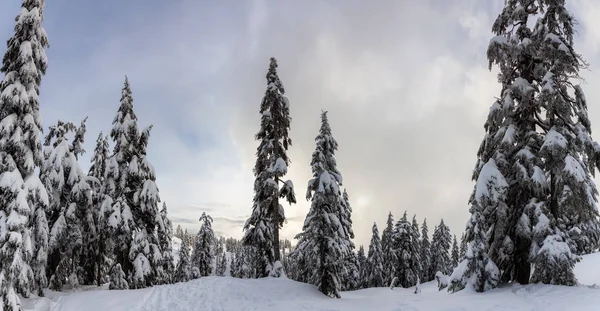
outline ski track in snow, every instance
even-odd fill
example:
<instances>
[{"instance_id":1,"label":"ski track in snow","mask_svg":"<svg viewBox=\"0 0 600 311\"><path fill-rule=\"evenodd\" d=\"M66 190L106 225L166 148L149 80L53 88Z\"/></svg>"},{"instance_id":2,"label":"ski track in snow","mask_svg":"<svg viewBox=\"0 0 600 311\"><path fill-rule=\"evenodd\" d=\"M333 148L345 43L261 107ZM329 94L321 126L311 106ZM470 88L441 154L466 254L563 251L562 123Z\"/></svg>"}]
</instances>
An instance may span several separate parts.
<instances>
[{"instance_id":1,"label":"ski track in snow","mask_svg":"<svg viewBox=\"0 0 600 311\"><path fill-rule=\"evenodd\" d=\"M313 286L292 281L284 278L278 279L240 279L228 277L207 277L189 282L159 286L139 290L109 291L106 286L102 287L87 286L63 293L47 291L47 297L23 299L24 310L40 311L161 311L282 310L301 311L305 310L324 311L346 310L435 311L555 311L561 310L580 311L598 310L600 303L600 291L597 287L583 285L576 287L550 286L537 284L524 286L518 285L506 286L484 293L478 293L468 290L453 294L443 291L438 291L435 282L421 284L421 294L414 294L414 288L409 289L397 288L374 288L348 292L342 292L342 299L333 299L325 297ZM584 261L577 265L575 271L582 284L600 284L600 273L597 268L600 264L600 253L584 256Z\"/></svg>"}]
</instances>

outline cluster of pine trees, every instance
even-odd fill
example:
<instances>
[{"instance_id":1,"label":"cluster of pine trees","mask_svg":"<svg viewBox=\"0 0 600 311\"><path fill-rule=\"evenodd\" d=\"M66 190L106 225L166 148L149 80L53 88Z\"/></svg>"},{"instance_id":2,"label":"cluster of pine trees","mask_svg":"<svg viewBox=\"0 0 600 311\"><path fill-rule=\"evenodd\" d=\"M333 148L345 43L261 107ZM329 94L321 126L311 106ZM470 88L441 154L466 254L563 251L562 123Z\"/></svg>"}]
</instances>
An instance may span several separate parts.
<instances>
[{"instance_id":1,"label":"cluster of pine trees","mask_svg":"<svg viewBox=\"0 0 600 311\"><path fill-rule=\"evenodd\" d=\"M586 64L573 48L574 18L565 6L565 1L538 0L534 1L506 1L504 8L491 29L496 36L490 41L487 53L490 67L495 64L501 69L498 79L502 87L501 94L491 107L485 126L486 133L480 147L473 177L476 183L470 202L470 216L465 234L469 246L466 257L454 271L449 280L449 291L459 291L469 284L479 291L485 291L507 282L573 285L577 283L573 269L580 255L597 251L600 238L600 223L598 218L597 199L598 192L592 179L595 169L600 167L600 145L591 139L591 127L587 112L587 102L581 86L576 84L580 70L585 68Z\"/></svg>"},{"instance_id":2,"label":"cluster of pine trees","mask_svg":"<svg viewBox=\"0 0 600 311\"><path fill-rule=\"evenodd\" d=\"M465 239L461 239L460 246L456 236L452 236L449 229L442 220L439 225L435 227L433 236L430 241L428 226L425 219L420 227L415 215L410 222L406 213L395 223L391 212L388 216L386 227L380 235L376 222L373 226L368 252L361 244L357 252L349 251L345 253L336 270L337 280L339 286L338 290L352 290L375 287L398 286L406 288L414 286L421 282L431 281L442 275L450 273L465 256L467 247ZM301 251L309 246L318 249L318 245L307 244L303 246L300 242L286 260L285 269L291 279L303 282L314 283L309 277L314 274L318 266L314 261L316 257L307 256Z\"/></svg>"},{"instance_id":3,"label":"cluster of pine trees","mask_svg":"<svg viewBox=\"0 0 600 311\"><path fill-rule=\"evenodd\" d=\"M448 228L443 221L436 228L430 243L426 221L420 228L415 217L410 222L405 214L395 225L391 213L388 218L387 225L380 238L377 226L373 225L373 235L367 256L362 245L356 253L351 217L352 211L347 190L342 188L343 178L337 167L335 155L338 145L332 134L327 112L321 112L321 126L315 140L315 150L310 163L313 177L308 183L306 199L312 202L301 232L296 236L297 244L293 249L290 244L281 246L278 232L285 219L284 209L278 199L283 198L291 204L296 202L292 181L282 181L290 162L286 152L291 144L289 133L291 121L289 103L282 83L277 74L277 61L272 57L267 75L267 88L260 107L261 122L259 131L255 137L259 142L255 167L254 202L251 215L244 226L245 234L242 240L242 245L236 246L231 265L231 275L244 278L278 276L285 270L291 279L316 285L325 295L339 298L339 291L393 285L408 287L413 286L419 282L434 280L438 271L443 276L449 274L459 261L458 243L454 237L454 245Z\"/></svg>"},{"instance_id":4,"label":"cluster of pine trees","mask_svg":"<svg viewBox=\"0 0 600 311\"><path fill-rule=\"evenodd\" d=\"M154 169L147 157L147 148L151 127L139 130L134 112L132 92L127 77L122 90L120 104L109 134L114 146L110 151L109 138L100 133L94 150L90 168L86 174L78 159L85 151L83 147L86 131L86 118L78 125L71 122L59 121L51 126L44 138L39 107L39 86L48 66L45 50L48 46L48 39L42 27L44 0L24 0L16 20L15 33L9 40L0 70L4 75L0 87L0 296L1 310L21 310L19 295L27 298L32 294L43 295L43 288L61 290L67 283L71 286L110 283L110 289L138 288L174 282L175 269L172 256L172 226L167 216L166 204L160 200ZM192 260L198 268L197 275L210 273L212 258L201 251L214 237L211 230L201 230L200 240L204 243L197 246ZM203 214L203 220L211 218Z\"/></svg>"}]
</instances>

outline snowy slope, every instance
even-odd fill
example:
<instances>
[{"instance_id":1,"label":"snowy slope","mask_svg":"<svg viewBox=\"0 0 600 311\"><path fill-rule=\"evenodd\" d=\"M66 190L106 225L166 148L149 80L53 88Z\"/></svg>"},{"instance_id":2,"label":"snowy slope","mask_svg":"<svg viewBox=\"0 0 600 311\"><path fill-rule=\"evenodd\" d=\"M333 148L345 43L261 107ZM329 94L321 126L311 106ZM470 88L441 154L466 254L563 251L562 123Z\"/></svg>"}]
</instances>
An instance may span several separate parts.
<instances>
[{"instance_id":1,"label":"snowy slope","mask_svg":"<svg viewBox=\"0 0 600 311\"><path fill-rule=\"evenodd\" d=\"M367 289L358 291L342 293L342 299L330 299L318 292L315 287L285 279L240 279L225 277L209 277L188 282L139 290L119 291L111 291L90 287L66 294L49 292L46 298L26 299L25 309L39 311L59 310L64 311L106 311L140 311L153 310L157 311L228 310L381 310L415 311L486 310L492 311L509 310L579 311L598 310L600 303L600 289L585 286L573 287L547 286L543 285L511 286L494 290L483 294L465 291L454 294L437 291L436 285L431 282L422 285L420 294L413 294L414 289L388 288ZM600 283L600 273L597 268L600 264L600 254L593 254L584 257L584 261L577 266L577 275L584 284Z\"/></svg>"}]
</instances>

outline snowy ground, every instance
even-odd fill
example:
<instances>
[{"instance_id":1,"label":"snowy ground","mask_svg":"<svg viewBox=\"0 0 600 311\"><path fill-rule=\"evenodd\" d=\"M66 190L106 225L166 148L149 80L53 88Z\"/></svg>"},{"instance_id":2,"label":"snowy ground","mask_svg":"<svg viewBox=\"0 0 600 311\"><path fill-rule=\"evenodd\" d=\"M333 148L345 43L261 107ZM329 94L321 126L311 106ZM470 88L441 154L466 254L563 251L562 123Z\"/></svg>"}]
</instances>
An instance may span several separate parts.
<instances>
[{"instance_id":1,"label":"snowy ground","mask_svg":"<svg viewBox=\"0 0 600 311\"><path fill-rule=\"evenodd\" d=\"M262 279L254 280L225 277L208 277L186 283L154 287L140 290L118 291L109 291L105 288L85 287L69 293L60 293L48 292L48 297L24 300L25 310L46 311L136 311L251 310L347 310L444 311L456 310L491 311L509 310L513 311L526 310L560 311L564 310L577 311L600 310L600 289L590 286L568 287L537 285L503 287L483 294L465 291L454 294L437 291L436 285L430 282L422 285L421 294L413 294L414 289L388 288L368 289L342 293L342 299L331 299L324 296L312 286L285 279ZM588 285L600 284L600 253L585 256L575 269L581 283Z\"/></svg>"}]
</instances>

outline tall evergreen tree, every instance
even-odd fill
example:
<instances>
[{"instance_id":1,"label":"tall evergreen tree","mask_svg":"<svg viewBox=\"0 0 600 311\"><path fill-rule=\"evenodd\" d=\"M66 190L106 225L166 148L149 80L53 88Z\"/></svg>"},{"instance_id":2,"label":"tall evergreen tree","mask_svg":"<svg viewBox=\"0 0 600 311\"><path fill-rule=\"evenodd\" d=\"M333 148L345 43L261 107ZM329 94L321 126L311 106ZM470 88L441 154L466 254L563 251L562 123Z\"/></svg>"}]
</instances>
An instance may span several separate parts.
<instances>
[{"instance_id":1,"label":"tall evergreen tree","mask_svg":"<svg viewBox=\"0 0 600 311\"><path fill-rule=\"evenodd\" d=\"M198 268L199 273L199 277L203 277L212 275L213 271L212 263L214 258L214 249L215 239L212 227L212 218L203 211L200 221L202 224L200 229L197 235L195 248L192 257L192 266Z\"/></svg>"},{"instance_id":2,"label":"tall evergreen tree","mask_svg":"<svg viewBox=\"0 0 600 311\"><path fill-rule=\"evenodd\" d=\"M451 269L456 268L459 262L459 251L457 239L455 234L453 237L453 240L451 252Z\"/></svg>"},{"instance_id":3,"label":"tall evergreen tree","mask_svg":"<svg viewBox=\"0 0 600 311\"><path fill-rule=\"evenodd\" d=\"M424 270L423 261L421 257L421 237L419 231L419 227L415 214L412 220L412 225L410 234L411 238L411 245L413 254L411 261L411 266L416 279L412 285L416 285L419 280L420 282L420 276Z\"/></svg>"},{"instance_id":4,"label":"tall evergreen tree","mask_svg":"<svg viewBox=\"0 0 600 311\"><path fill-rule=\"evenodd\" d=\"M533 230L534 240L534 269L531 281L549 284L566 285L578 284L572 269L579 258L576 254L581 254L597 249L600 236L600 225L596 206L598 192L592 179L594 171L598 165L600 146L591 139L591 125L587 112L587 104L582 88L571 83L571 78L579 78L578 71L587 66L573 48L574 18L566 8L564 1L542 1L537 9L542 17L532 35L536 44L538 56L544 63L544 75L540 81L541 89L535 103L545 111L544 138L540 151L540 155L544 161L544 168L548 177L549 192L545 206L533 211L537 223Z\"/></svg>"},{"instance_id":5,"label":"tall evergreen tree","mask_svg":"<svg viewBox=\"0 0 600 311\"><path fill-rule=\"evenodd\" d=\"M539 0L525 3L521 1L507 1L502 12L495 21L492 30L496 36L490 42L487 53L490 65L496 64L500 69L499 81L502 85L501 97L492 105L485 127L486 133L478 154L478 160L473 176L474 180L490 181L491 185L477 182L471 201L472 217L466 235L471 248L477 247L476 252L487 252L489 256L476 259L477 266L491 262L499 269L499 282L515 281L524 284L530 281L556 284L571 285L576 283L572 269L578 258L577 254L597 248L600 229L597 211L591 207L596 204L597 190L591 179L594 170L598 165L598 144L592 140L586 102L581 87L574 84L578 71L586 65L573 48L574 19L565 7L564 1ZM504 193L482 202L475 202L486 192L499 186L498 181L503 181L506 185ZM495 174L496 181L482 175L485 166ZM484 241L473 241L482 230L489 234ZM482 291L492 286L478 286ZM476 227L476 233L468 233Z\"/></svg>"},{"instance_id":6,"label":"tall evergreen tree","mask_svg":"<svg viewBox=\"0 0 600 311\"><path fill-rule=\"evenodd\" d=\"M420 254L421 258L422 266L420 277L420 282L427 282L432 280L430 271L431 269L431 244L429 239L427 222L425 218L424 220L421 229Z\"/></svg>"},{"instance_id":7,"label":"tall evergreen tree","mask_svg":"<svg viewBox=\"0 0 600 311\"><path fill-rule=\"evenodd\" d=\"M432 260L430 273L433 273L433 278L438 271L446 275L450 274L452 270L451 264L450 253L449 254L452 239L449 228L447 227L442 219L439 225L435 229L432 240L431 251Z\"/></svg>"},{"instance_id":8,"label":"tall evergreen tree","mask_svg":"<svg viewBox=\"0 0 600 311\"><path fill-rule=\"evenodd\" d=\"M393 239L394 221L393 216L391 212L389 212L386 223L386 227L382 233L382 237L381 241L384 261L383 263L384 275L384 281L386 285L390 284L394 276L395 270L394 264L396 260L395 258L393 243Z\"/></svg>"},{"instance_id":9,"label":"tall evergreen tree","mask_svg":"<svg viewBox=\"0 0 600 311\"><path fill-rule=\"evenodd\" d=\"M48 227L45 213L48 205L47 193L38 177L36 169L40 168L43 160L41 140L42 125L39 104L39 86L47 68L45 49L48 45L48 40L42 25L44 5L44 0L27 0L22 2L22 8L15 21L14 33L7 43L7 47L0 70L5 75L0 83L0 229L0 305L3 310L22 310L17 292L26 297L33 291L40 293L46 282L45 272L48 240Z\"/></svg>"},{"instance_id":10,"label":"tall evergreen tree","mask_svg":"<svg viewBox=\"0 0 600 311\"><path fill-rule=\"evenodd\" d=\"M244 225L245 234L243 240L244 244L254 246L262 255L260 259L261 272L258 276L277 275L281 272L273 270L276 261L280 260L279 231L285 221L284 208L279 202L279 198L285 198L289 204L296 203L293 185L290 180L283 182L282 178L287 172L290 161L287 155L287 150L292 141L289 137L291 118L289 114L289 100L284 96L285 91L276 71L278 66L275 58L270 58L270 65L267 75L267 88L260 107L261 121L261 127L255 138L260 141L257 151L257 159L254 169L255 180L253 206L251 215ZM280 188L280 182L284 183Z\"/></svg>"},{"instance_id":11,"label":"tall evergreen tree","mask_svg":"<svg viewBox=\"0 0 600 311\"><path fill-rule=\"evenodd\" d=\"M107 230L106 221L106 216L103 207L107 198L106 187L106 170L110 155L108 139L101 132L97 139L88 175L92 181L93 188L92 201L92 208L94 215L97 236L95 238L94 246L96 250L96 256L95 260L96 270L95 276L97 285L100 286L107 280L103 277L109 274L110 263L112 256L112 247L110 237Z\"/></svg>"},{"instance_id":12,"label":"tall evergreen tree","mask_svg":"<svg viewBox=\"0 0 600 311\"><path fill-rule=\"evenodd\" d=\"M217 258L215 275L218 276L225 276L225 274L227 267L227 258L226 253L222 252Z\"/></svg>"},{"instance_id":13,"label":"tall evergreen tree","mask_svg":"<svg viewBox=\"0 0 600 311\"><path fill-rule=\"evenodd\" d=\"M342 182L342 176L337 168L335 155L338 145L332 135L326 112L321 113L321 127L316 140L316 149L313 154L311 162L313 177L308 184L307 199L311 200L311 207L308 213L301 233L296 236L299 241L295 252L300 259L304 261L304 265L299 268L301 273L307 275L308 282L317 286L322 293L331 297L339 298L340 282L344 277L343 259L349 254L348 239L338 216L343 202L340 190Z\"/></svg>"},{"instance_id":14,"label":"tall evergreen tree","mask_svg":"<svg viewBox=\"0 0 600 311\"><path fill-rule=\"evenodd\" d=\"M121 103L113 122L113 127L110 134L115 144L106 172L106 189L113 203L110 209L104 212L109 215L106 222L115 245L115 261L120 264L125 274L133 283L130 287L137 288L149 286L159 283L165 278L162 255L157 230L160 224L160 213L158 205L160 200L154 169L147 157L147 148L151 126L140 132L137 126L137 118L133 110L133 99L129 81L126 76L121 98Z\"/></svg>"},{"instance_id":15,"label":"tall evergreen tree","mask_svg":"<svg viewBox=\"0 0 600 311\"><path fill-rule=\"evenodd\" d=\"M361 244L357 253L357 260L359 272L359 276L357 289L368 288L369 286L367 280L369 275L370 267L368 259L365 255L365 251L363 246Z\"/></svg>"},{"instance_id":16,"label":"tall evergreen tree","mask_svg":"<svg viewBox=\"0 0 600 311\"><path fill-rule=\"evenodd\" d=\"M379 232L376 223L374 223L372 229L372 237L370 243L368 255L368 265L367 274L365 282L367 284L366 287L383 287L387 285L384 282L383 257L383 252L379 235Z\"/></svg>"},{"instance_id":17,"label":"tall evergreen tree","mask_svg":"<svg viewBox=\"0 0 600 311\"><path fill-rule=\"evenodd\" d=\"M172 224L168 217L167 206L165 202L163 202L163 206L160 212L159 218L158 237L159 244L162 251L162 267L164 274L164 278L161 283L171 283L173 275L175 268L173 260L172 251L172 236L173 238L172 229Z\"/></svg>"},{"instance_id":18,"label":"tall evergreen tree","mask_svg":"<svg viewBox=\"0 0 600 311\"><path fill-rule=\"evenodd\" d=\"M190 247L187 239L183 239L180 247L179 254L179 260L176 268L175 273L173 278L174 282L186 282L190 280L192 276L191 270Z\"/></svg>"},{"instance_id":19,"label":"tall evergreen tree","mask_svg":"<svg viewBox=\"0 0 600 311\"><path fill-rule=\"evenodd\" d=\"M85 284L91 284L94 280L94 250L88 248L93 242L96 230L93 217L91 187L88 181L88 177L81 168L78 162L78 156L84 152L82 147L85 125L84 121L79 129L73 123L60 121L55 126L51 126L45 140L46 149L44 151L45 161L41 171L41 178L49 193L50 205L47 211L47 217L50 229L48 271L51 276L50 281L50 288L60 291L66 278L79 279ZM67 135L73 132L75 133L72 143L70 143Z\"/></svg>"},{"instance_id":20,"label":"tall evergreen tree","mask_svg":"<svg viewBox=\"0 0 600 311\"><path fill-rule=\"evenodd\" d=\"M418 262L419 260L419 254L418 241L413 242L413 229L412 224L408 221L406 211L400 220L395 224L393 235L393 246L396 260L395 263L395 273L394 275L399 285L405 288L413 286L416 284L420 270Z\"/></svg>"},{"instance_id":21,"label":"tall evergreen tree","mask_svg":"<svg viewBox=\"0 0 600 311\"><path fill-rule=\"evenodd\" d=\"M159 190L156 184L156 176L153 166L148 160L146 152L151 126L141 133L134 145L135 149L128 167L128 189L133 195L130 204L135 234L128 253L128 258L132 265L131 275L132 275L133 288L138 288L150 286L163 282L165 275L163 268L162 252L158 238L158 231L161 220L159 206L160 199Z\"/></svg>"},{"instance_id":22,"label":"tall evergreen tree","mask_svg":"<svg viewBox=\"0 0 600 311\"><path fill-rule=\"evenodd\" d=\"M139 132L137 124L137 117L133 109L133 97L127 76L121 94L120 106L114 119L110 135L114 143L113 152L107 166L106 177L106 189L113 203L110 209L105 212L110 215L106 222L114 241L115 262L119 263L125 275L130 275L133 269L133 265L129 259L129 253L135 229L135 224L132 213L133 201L133 193L136 188L129 177L129 166L138 148Z\"/></svg>"}]
</instances>

